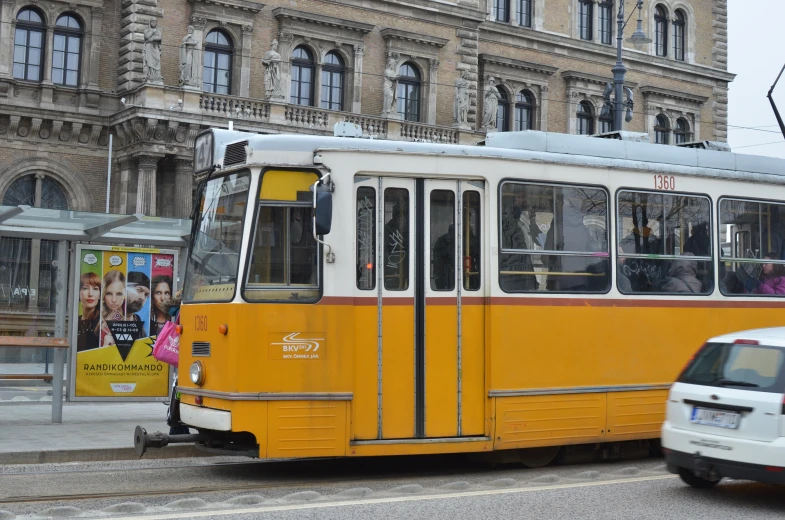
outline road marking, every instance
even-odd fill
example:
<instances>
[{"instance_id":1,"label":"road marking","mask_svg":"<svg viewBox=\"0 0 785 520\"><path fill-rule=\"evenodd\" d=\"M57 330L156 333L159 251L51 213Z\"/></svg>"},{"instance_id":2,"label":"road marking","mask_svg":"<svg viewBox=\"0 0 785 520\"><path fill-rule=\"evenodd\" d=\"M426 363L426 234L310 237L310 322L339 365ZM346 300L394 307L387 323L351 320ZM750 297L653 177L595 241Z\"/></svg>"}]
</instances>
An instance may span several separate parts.
<instances>
[{"instance_id":1,"label":"road marking","mask_svg":"<svg viewBox=\"0 0 785 520\"><path fill-rule=\"evenodd\" d=\"M220 510L159 514L122 517L113 517L113 520L159 520L189 518L197 518L285 511L329 508L351 506L447 499L532 492L591 487L679 478L671 474L658 476L630 478L602 481L530 487L526 488L486 490L449 493L444 494L378 498L374 499L344 500L273 506L263 506L252 508L235 508Z\"/></svg>"}]
</instances>

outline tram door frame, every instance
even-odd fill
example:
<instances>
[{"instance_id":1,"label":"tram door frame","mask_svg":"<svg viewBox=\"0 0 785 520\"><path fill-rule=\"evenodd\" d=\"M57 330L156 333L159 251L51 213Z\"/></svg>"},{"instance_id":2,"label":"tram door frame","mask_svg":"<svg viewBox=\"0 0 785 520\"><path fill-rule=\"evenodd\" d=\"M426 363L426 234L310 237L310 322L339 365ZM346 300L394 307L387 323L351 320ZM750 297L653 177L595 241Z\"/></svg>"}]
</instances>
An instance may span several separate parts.
<instances>
[{"instance_id":1,"label":"tram door frame","mask_svg":"<svg viewBox=\"0 0 785 520\"><path fill-rule=\"evenodd\" d=\"M355 190L367 186L376 190L376 303L378 332L377 375L377 440L445 438L484 435L486 391L485 378L485 265L487 237L484 237L487 214L484 181L358 176L355 180ZM387 228L392 219L400 220L408 217L408 230L401 239L407 246L404 261L408 270L408 284L401 285L402 244L390 239L393 227ZM466 259L465 249L468 244L465 229L469 215L465 215L464 195L473 191L471 209L477 243L474 261ZM452 273L434 282L434 250L437 242L443 252L445 243L452 242L452 266L447 270L441 261L442 272ZM479 279L468 291L464 289L464 272ZM402 210L399 197L401 188L408 191L408 210ZM446 237L450 218L453 225L452 241ZM431 197L435 202L441 200L437 216ZM444 207L450 198L452 203L452 212ZM453 280L444 287L447 277ZM465 262L469 262L468 270L464 270Z\"/></svg>"}]
</instances>

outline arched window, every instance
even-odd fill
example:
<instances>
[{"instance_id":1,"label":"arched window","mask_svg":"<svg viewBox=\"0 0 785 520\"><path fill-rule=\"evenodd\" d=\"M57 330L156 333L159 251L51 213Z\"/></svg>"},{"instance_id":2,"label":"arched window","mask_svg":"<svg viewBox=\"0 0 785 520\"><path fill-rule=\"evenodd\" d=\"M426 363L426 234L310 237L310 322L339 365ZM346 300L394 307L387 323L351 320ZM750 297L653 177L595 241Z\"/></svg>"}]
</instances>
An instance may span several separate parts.
<instances>
[{"instance_id":1,"label":"arched window","mask_svg":"<svg viewBox=\"0 0 785 520\"><path fill-rule=\"evenodd\" d=\"M31 8L24 8L18 12L14 38L14 54L13 77L17 79L39 82L42 78L43 57L45 29L43 17L38 11Z\"/></svg>"},{"instance_id":2,"label":"arched window","mask_svg":"<svg viewBox=\"0 0 785 520\"><path fill-rule=\"evenodd\" d=\"M601 114L598 119L599 123L599 133L607 133L613 131L614 123L614 109L611 105L606 115Z\"/></svg>"},{"instance_id":3,"label":"arched window","mask_svg":"<svg viewBox=\"0 0 785 520\"><path fill-rule=\"evenodd\" d=\"M579 28L580 38L586 40L593 40L593 8L594 0L579 0Z\"/></svg>"},{"instance_id":4,"label":"arched window","mask_svg":"<svg viewBox=\"0 0 785 520\"><path fill-rule=\"evenodd\" d=\"M510 0L493 0L493 8L494 20L502 22L509 22Z\"/></svg>"},{"instance_id":5,"label":"arched window","mask_svg":"<svg viewBox=\"0 0 785 520\"><path fill-rule=\"evenodd\" d=\"M231 40L223 31L217 30L210 31L205 39L203 81L203 90L210 93L223 94L227 95L231 93L231 77L233 46Z\"/></svg>"},{"instance_id":6,"label":"arched window","mask_svg":"<svg viewBox=\"0 0 785 520\"><path fill-rule=\"evenodd\" d=\"M685 35L686 17L681 9L675 12L675 18L673 24L674 50L674 58L681 61L685 61L685 51L686 39Z\"/></svg>"},{"instance_id":7,"label":"arched window","mask_svg":"<svg viewBox=\"0 0 785 520\"><path fill-rule=\"evenodd\" d=\"M32 240L28 238L0 237L0 307L27 308L30 303L30 298L36 298L38 310L50 311L54 309L54 289L55 274L53 262L57 257L58 242L53 240L40 240L40 247L32 249ZM69 206L64 190L56 180L44 175L29 174L15 180L2 196L2 205L7 206L26 205L49 209L69 210ZM34 270L38 273L36 286L31 284L31 274ZM28 289L24 293L12 290L19 287Z\"/></svg>"},{"instance_id":8,"label":"arched window","mask_svg":"<svg viewBox=\"0 0 785 520\"><path fill-rule=\"evenodd\" d=\"M52 81L56 84L70 86L78 86L81 52L82 32L82 26L75 16L68 14L64 14L57 19L54 33L52 63Z\"/></svg>"},{"instance_id":9,"label":"arched window","mask_svg":"<svg viewBox=\"0 0 785 520\"><path fill-rule=\"evenodd\" d=\"M533 129L534 113L535 109L534 96L528 91L522 91L516 94L515 113L515 129L518 131Z\"/></svg>"},{"instance_id":10,"label":"arched window","mask_svg":"<svg viewBox=\"0 0 785 520\"><path fill-rule=\"evenodd\" d=\"M599 34L601 43L608 45L612 45L613 29L613 6L614 8L613 0L602 0L599 4Z\"/></svg>"},{"instance_id":11,"label":"arched window","mask_svg":"<svg viewBox=\"0 0 785 520\"><path fill-rule=\"evenodd\" d=\"M48 176L41 176L37 177L34 173L19 178L12 183L7 190L2 200L2 205L7 206L12 206L25 205L49 209L66 210L70 208L64 191L57 181ZM36 200L36 183L40 180L41 184L41 196L40 200Z\"/></svg>"},{"instance_id":12,"label":"arched window","mask_svg":"<svg viewBox=\"0 0 785 520\"><path fill-rule=\"evenodd\" d=\"M420 95L421 83L419 71L412 63L405 63L399 68L398 91L398 111L404 120L416 122L420 120Z\"/></svg>"},{"instance_id":13,"label":"arched window","mask_svg":"<svg viewBox=\"0 0 785 520\"><path fill-rule=\"evenodd\" d=\"M500 97L497 108L496 125L497 130L501 132L510 130L509 117L509 112L510 102L507 93L503 88L499 88Z\"/></svg>"},{"instance_id":14,"label":"arched window","mask_svg":"<svg viewBox=\"0 0 785 520\"><path fill-rule=\"evenodd\" d=\"M676 122L676 127L674 130L675 144L681 144L686 143L690 141L690 127L688 121L684 118L679 118Z\"/></svg>"},{"instance_id":15,"label":"arched window","mask_svg":"<svg viewBox=\"0 0 785 520\"><path fill-rule=\"evenodd\" d=\"M532 27L532 14L533 8L532 6L533 0L518 0L518 14L517 12L518 24L521 26L528 27Z\"/></svg>"},{"instance_id":16,"label":"arched window","mask_svg":"<svg viewBox=\"0 0 785 520\"><path fill-rule=\"evenodd\" d=\"M656 54L659 56L667 56L668 45L667 41L668 33L668 16L667 12L663 6L659 5L655 8L655 42Z\"/></svg>"},{"instance_id":17,"label":"arched window","mask_svg":"<svg viewBox=\"0 0 785 520\"><path fill-rule=\"evenodd\" d=\"M325 109L343 111L344 73L345 70L343 61L337 52L331 52L326 55L322 69L321 78L321 107Z\"/></svg>"},{"instance_id":18,"label":"arched window","mask_svg":"<svg viewBox=\"0 0 785 520\"><path fill-rule=\"evenodd\" d=\"M307 106L313 106L314 98L313 90L314 80L314 61L312 53L305 46L297 46L292 54L291 77L290 100L292 104Z\"/></svg>"},{"instance_id":19,"label":"arched window","mask_svg":"<svg viewBox=\"0 0 785 520\"><path fill-rule=\"evenodd\" d=\"M668 120L665 116L661 114L656 117L655 128L655 144L669 144L670 133L670 129Z\"/></svg>"},{"instance_id":20,"label":"arched window","mask_svg":"<svg viewBox=\"0 0 785 520\"><path fill-rule=\"evenodd\" d=\"M583 101L578 104L577 113L577 133L580 135L592 135L594 132L594 118L592 105L587 101Z\"/></svg>"}]
</instances>

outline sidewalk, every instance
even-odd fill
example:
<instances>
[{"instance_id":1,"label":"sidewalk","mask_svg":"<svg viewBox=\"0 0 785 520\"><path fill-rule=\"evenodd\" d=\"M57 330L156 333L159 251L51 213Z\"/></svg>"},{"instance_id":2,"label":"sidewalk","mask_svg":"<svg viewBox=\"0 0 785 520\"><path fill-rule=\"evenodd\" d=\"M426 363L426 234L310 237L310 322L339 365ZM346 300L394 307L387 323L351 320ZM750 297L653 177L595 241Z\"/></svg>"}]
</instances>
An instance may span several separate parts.
<instances>
[{"instance_id":1,"label":"sidewalk","mask_svg":"<svg viewBox=\"0 0 785 520\"><path fill-rule=\"evenodd\" d=\"M135 426L140 425L150 432L161 431L168 434L169 428L166 423L166 407L162 402L146 403L63 403L63 423L51 424L51 404L46 403L0 404L0 464L23 464L120 460L137 459L133 446L133 434ZM173 445L160 449L149 450L143 458L165 458L205 456L190 445Z\"/></svg>"}]
</instances>

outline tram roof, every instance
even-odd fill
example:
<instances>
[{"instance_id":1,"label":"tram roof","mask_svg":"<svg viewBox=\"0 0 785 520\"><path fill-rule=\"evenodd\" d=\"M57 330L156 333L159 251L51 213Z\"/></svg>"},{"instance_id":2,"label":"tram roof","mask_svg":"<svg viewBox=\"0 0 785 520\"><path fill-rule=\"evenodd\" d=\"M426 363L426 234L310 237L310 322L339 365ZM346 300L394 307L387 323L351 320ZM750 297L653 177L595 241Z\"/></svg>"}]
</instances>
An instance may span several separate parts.
<instances>
[{"instance_id":1,"label":"tram roof","mask_svg":"<svg viewBox=\"0 0 785 520\"><path fill-rule=\"evenodd\" d=\"M381 152L522 160L599 168L625 169L674 174L689 174L754 182L785 184L785 160L776 158L705 149L670 146L614 139L604 139L568 134L532 131L489 133L483 146L476 146L339 137L283 134L271 135L252 134L213 128L215 137L214 164L223 164L225 148L220 146L247 140L248 150L288 153L314 153L318 151L336 151ZM247 164L259 163L253 158Z\"/></svg>"}]
</instances>

